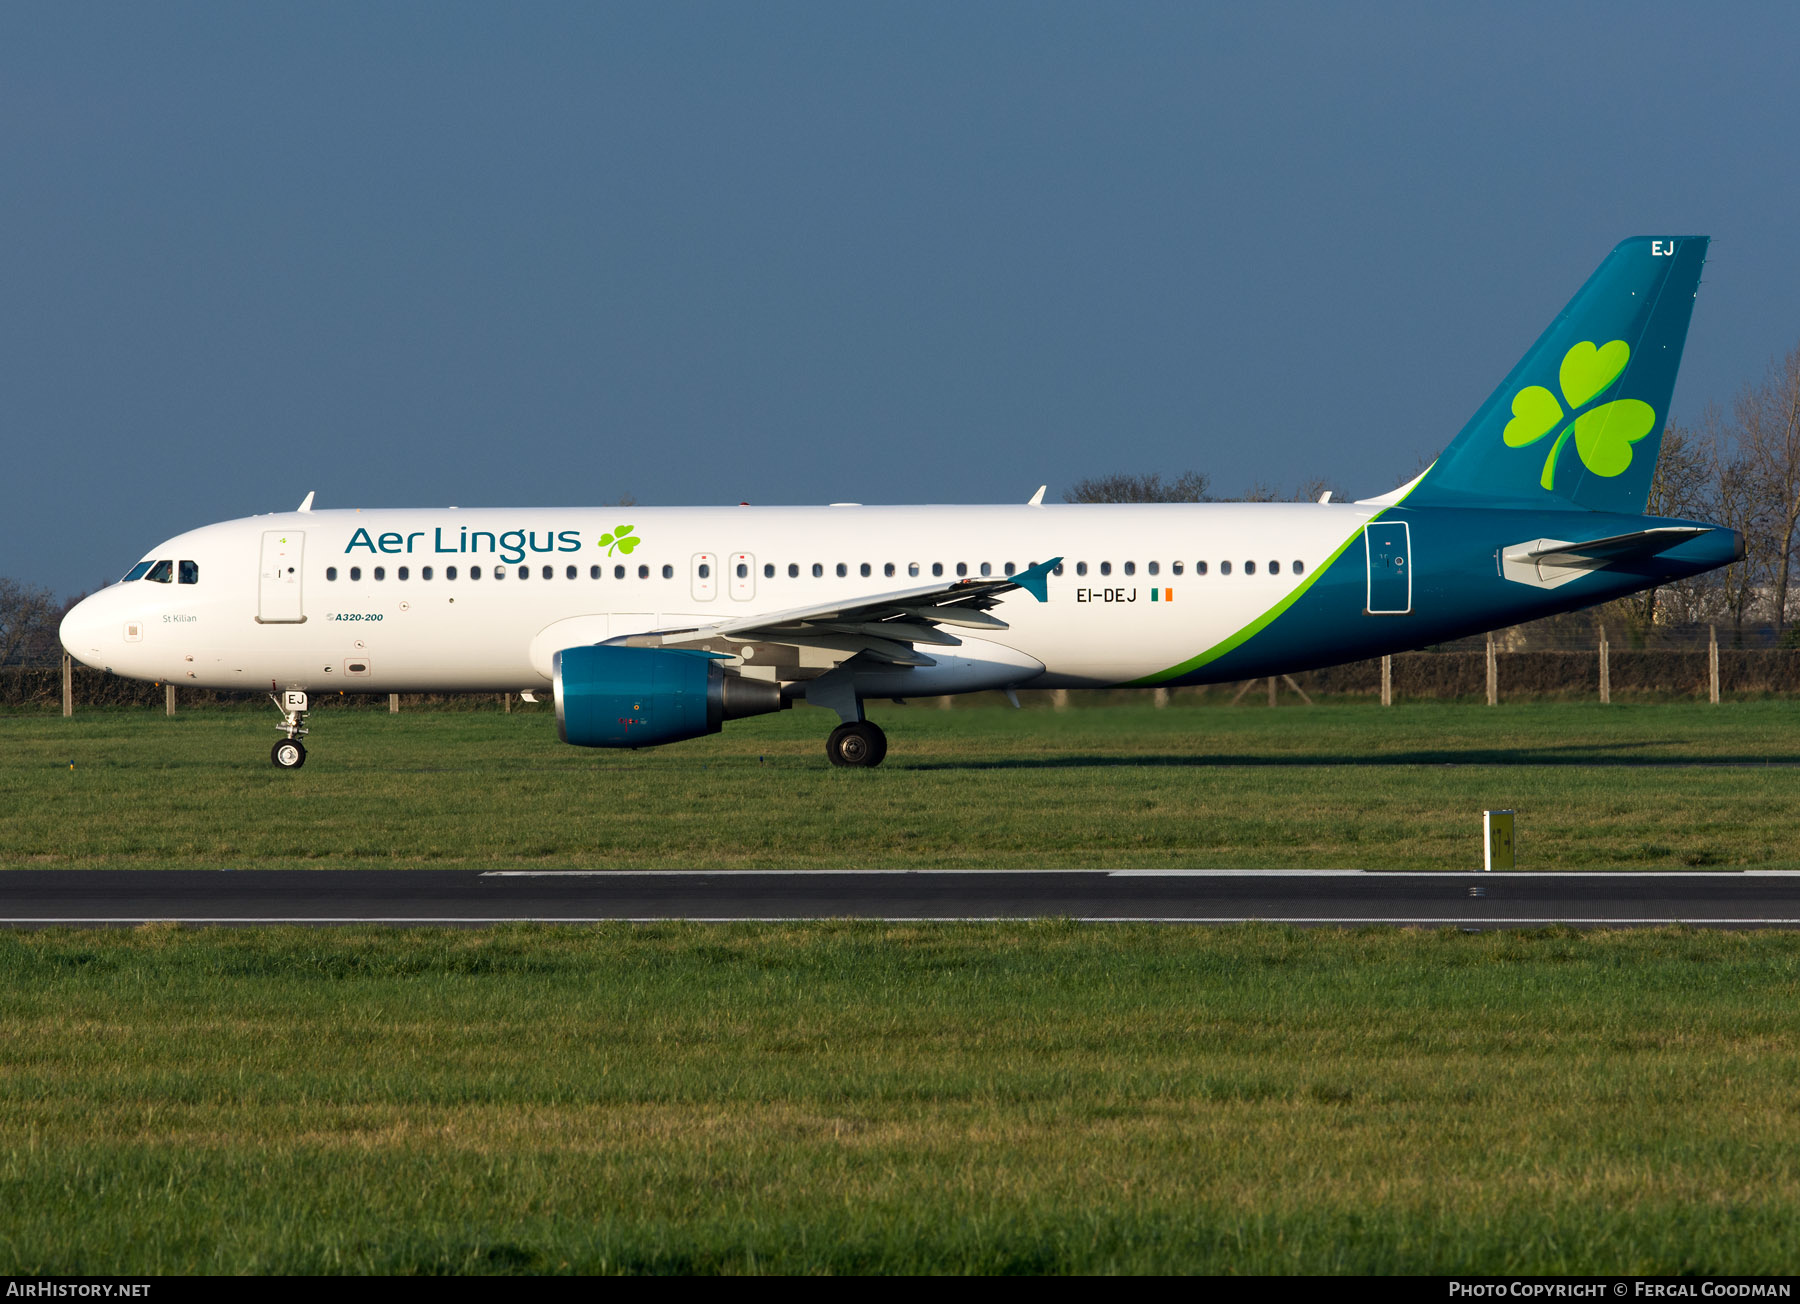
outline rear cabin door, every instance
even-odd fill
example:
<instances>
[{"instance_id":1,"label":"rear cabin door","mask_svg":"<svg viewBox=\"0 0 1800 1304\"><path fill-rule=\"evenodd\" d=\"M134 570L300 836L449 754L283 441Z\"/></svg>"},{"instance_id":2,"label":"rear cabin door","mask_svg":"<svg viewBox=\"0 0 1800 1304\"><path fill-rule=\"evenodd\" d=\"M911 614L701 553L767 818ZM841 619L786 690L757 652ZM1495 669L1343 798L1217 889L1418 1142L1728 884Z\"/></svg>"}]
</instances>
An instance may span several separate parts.
<instances>
[{"instance_id":1,"label":"rear cabin door","mask_svg":"<svg viewBox=\"0 0 1800 1304\"><path fill-rule=\"evenodd\" d=\"M258 622L263 623L302 623L305 619L302 607L302 577L303 531L272 531L262 533L259 587Z\"/></svg>"},{"instance_id":2,"label":"rear cabin door","mask_svg":"<svg viewBox=\"0 0 1800 1304\"><path fill-rule=\"evenodd\" d=\"M1409 527L1406 522L1378 521L1365 526L1365 540L1367 560L1367 610L1369 614L1406 614L1412 611L1412 584Z\"/></svg>"}]
</instances>

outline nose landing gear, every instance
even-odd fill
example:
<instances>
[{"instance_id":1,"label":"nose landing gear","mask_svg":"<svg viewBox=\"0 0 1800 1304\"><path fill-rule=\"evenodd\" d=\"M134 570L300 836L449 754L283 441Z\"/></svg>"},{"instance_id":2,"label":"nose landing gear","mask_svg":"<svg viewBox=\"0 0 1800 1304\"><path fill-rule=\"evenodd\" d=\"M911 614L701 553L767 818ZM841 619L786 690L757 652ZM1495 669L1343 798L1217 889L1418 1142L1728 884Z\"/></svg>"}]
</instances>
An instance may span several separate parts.
<instances>
[{"instance_id":1,"label":"nose landing gear","mask_svg":"<svg viewBox=\"0 0 1800 1304\"><path fill-rule=\"evenodd\" d=\"M275 744L271 751L271 762L279 768L293 770L305 765L306 750L300 740L309 731L303 722L308 709L308 697L305 692L289 690L277 697L271 693L271 698L283 713L283 720L277 727L286 733L286 737Z\"/></svg>"},{"instance_id":2,"label":"nose landing gear","mask_svg":"<svg viewBox=\"0 0 1800 1304\"><path fill-rule=\"evenodd\" d=\"M835 766L869 768L879 765L887 754L887 741L884 731L869 720L841 723L828 737L826 748L828 758Z\"/></svg>"}]
</instances>

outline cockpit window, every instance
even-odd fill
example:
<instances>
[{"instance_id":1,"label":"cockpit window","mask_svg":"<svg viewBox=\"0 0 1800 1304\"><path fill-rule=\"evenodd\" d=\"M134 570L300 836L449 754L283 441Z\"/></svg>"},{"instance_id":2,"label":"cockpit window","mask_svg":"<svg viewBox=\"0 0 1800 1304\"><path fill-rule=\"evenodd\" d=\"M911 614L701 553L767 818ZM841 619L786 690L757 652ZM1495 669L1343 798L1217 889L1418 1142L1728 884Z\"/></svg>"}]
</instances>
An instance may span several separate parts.
<instances>
[{"instance_id":1,"label":"cockpit window","mask_svg":"<svg viewBox=\"0 0 1800 1304\"><path fill-rule=\"evenodd\" d=\"M156 563L152 560L147 560L139 563L124 576L121 582L130 582L143 579L148 572Z\"/></svg>"},{"instance_id":2,"label":"cockpit window","mask_svg":"<svg viewBox=\"0 0 1800 1304\"><path fill-rule=\"evenodd\" d=\"M173 578L173 561L166 559L156 561L144 578L150 581L161 583L170 583Z\"/></svg>"},{"instance_id":3,"label":"cockpit window","mask_svg":"<svg viewBox=\"0 0 1800 1304\"><path fill-rule=\"evenodd\" d=\"M178 564L178 582L182 584L196 584L198 580L198 564L191 560L181 560Z\"/></svg>"}]
</instances>

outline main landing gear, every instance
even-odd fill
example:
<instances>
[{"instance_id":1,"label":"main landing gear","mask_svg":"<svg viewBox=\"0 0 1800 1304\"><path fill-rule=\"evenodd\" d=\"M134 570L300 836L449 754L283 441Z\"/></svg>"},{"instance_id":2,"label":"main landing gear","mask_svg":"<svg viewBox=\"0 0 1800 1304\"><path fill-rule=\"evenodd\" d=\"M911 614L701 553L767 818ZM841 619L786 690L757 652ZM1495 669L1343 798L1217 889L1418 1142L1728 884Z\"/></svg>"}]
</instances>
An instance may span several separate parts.
<instances>
[{"instance_id":1,"label":"main landing gear","mask_svg":"<svg viewBox=\"0 0 1800 1304\"><path fill-rule=\"evenodd\" d=\"M835 766L871 768L880 764L887 754L888 743L885 733L874 723L863 720L840 724L828 737L826 748L828 758Z\"/></svg>"},{"instance_id":2,"label":"main landing gear","mask_svg":"<svg viewBox=\"0 0 1800 1304\"><path fill-rule=\"evenodd\" d=\"M283 721L277 727L286 733L286 737L275 744L271 751L271 762L280 769L295 770L305 764L306 750L300 740L309 731L303 722L308 709L308 697L305 692L289 690L278 697L271 693L271 699L283 713Z\"/></svg>"}]
</instances>

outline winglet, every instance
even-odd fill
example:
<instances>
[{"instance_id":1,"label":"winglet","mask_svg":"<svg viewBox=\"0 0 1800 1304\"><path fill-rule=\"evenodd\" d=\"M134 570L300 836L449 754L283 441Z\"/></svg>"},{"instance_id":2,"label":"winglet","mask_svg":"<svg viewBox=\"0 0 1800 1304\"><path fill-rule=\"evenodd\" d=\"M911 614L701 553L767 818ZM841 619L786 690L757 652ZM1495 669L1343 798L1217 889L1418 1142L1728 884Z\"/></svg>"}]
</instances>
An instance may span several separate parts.
<instances>
[{"instance_id":1,"label":"winglet","mask_svg":"<svg viewBox=\"0 0 1800 1304\"><path fill-rule=\"evenodd\" d=\"M1063 558L1059 556L1046 562L1032 566L1012 577L1013 584L1028 591L1039 602L1047 601L1047 578L1062 562Z\"/></svg>"},{"instance_id":2,"label":"winglet","mask_svg":"<svg viewBox=\"0 0 1800 1304\"><path fill-rule=\"evenodd\" d=\"M1036 507L1042 505L1043 499L1048 485L1040 485L1036 492L1029 500L1027 505Z\"/></svg>"},{"instance_id":3,"label":"winglet","mask_svg":"<svg viewBox=\"0 0 1800 1304\"><path fill-rule=\"evenodd\" d=\"M311 513L312 507L316 491L309 491L305 498L296 510L301 513Z\"/></svg>"}]
</instances>

